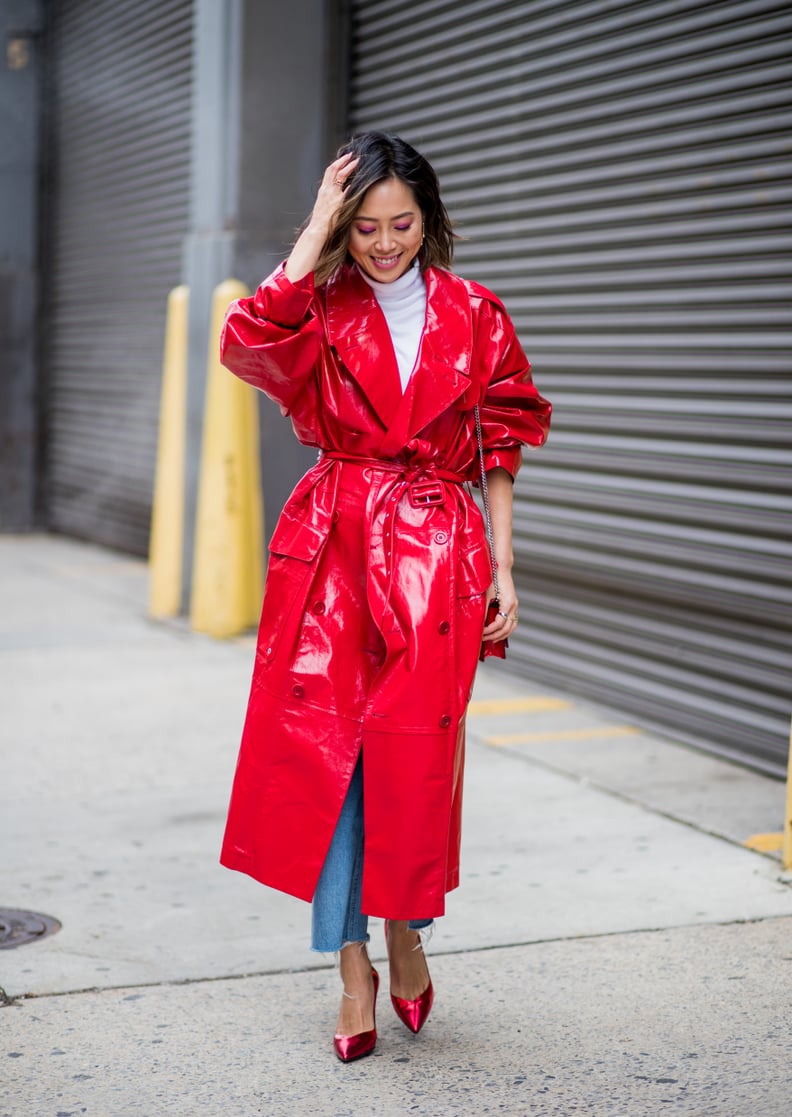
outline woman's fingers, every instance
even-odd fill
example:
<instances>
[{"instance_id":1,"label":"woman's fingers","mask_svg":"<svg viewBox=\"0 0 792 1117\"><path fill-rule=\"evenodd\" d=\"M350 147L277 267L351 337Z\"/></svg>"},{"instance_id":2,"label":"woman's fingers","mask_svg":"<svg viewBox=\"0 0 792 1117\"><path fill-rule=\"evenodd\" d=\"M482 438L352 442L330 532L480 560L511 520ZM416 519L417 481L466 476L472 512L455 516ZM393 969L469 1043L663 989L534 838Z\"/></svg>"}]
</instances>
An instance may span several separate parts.
<instances>
[{"instance_id":1,"label":"woman's fingers","mask_svg":"<svg viewBox=\"0 0 792 1117\"><path fill-rule=\"evenodd\" d=\"M348 179L360 161L349 153L336 160L326 168L318 191L311 217L310 224L326 233L331 227L344 199L344 188Z\"/></svg>"},{"instance_id":2,"label":"woman's fingers","mask_svg":"<svg viewBox=\"0 0 792 1117\"><path fill-rule=\"evenodd\" d=\"M499 602L499 611L492 621L484 627L482 636L485 641L497 641L508 637L517 628L518 618L518 603L516 597L509 595L508 597L504 596ZM490 595L489 601L493 600Z\"/></svg>"},{"instance_id":3,"label":"woman's fingers","mask_svg":"<svg viewBox=\"0 0 792 1117\"><path fill-rule=\"evenodd\" d=\"M343 172L346 176L352 172L353 166L358 166L359 158L355 156L353 152L347 152L331 163L328 169L333 170L336 176Z\"/></svg>"},{"instance_id":4,"label":"woman's fingers","mask_svg":"<svg viewBox=\"0 0 792 1117\"><path fill-rule=\"evenodd\" d=\"M323 178L322 186L333 187L338 191L342 189L360 161L351 153L347 153L331 163L326 169Z\"/></svg>"}]
</instances>

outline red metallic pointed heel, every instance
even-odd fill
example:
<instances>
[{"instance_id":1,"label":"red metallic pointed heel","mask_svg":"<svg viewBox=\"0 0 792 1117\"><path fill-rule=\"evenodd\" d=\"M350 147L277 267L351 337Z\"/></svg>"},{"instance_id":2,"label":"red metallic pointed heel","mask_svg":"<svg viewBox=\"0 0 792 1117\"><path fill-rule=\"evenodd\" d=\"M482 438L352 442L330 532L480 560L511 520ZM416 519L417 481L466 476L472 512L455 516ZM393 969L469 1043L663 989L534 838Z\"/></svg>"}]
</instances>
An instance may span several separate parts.
<instances>
[{"instance_id":1,"label":"red metallic pointed heel","mask_svg":"<svg viewBox=\"0 0 792 1117\"><path fill-rule=\"evenodd\" d=\"M430 1014L434 998L433 984L430 978L428 987L417 998L409 1000L395 995L391 993L391 1002L398 1017L413 1034L418 1034ZM389 929L389 921L385 920L385 931L386 945L389 951L390 942Z\"/></svg>"},{"instance_id":2,"label":"red metallic pointed heel","mask_svg":"<svg viewBox=\"0 0 792 1117\"><path fill-rule=\"evenodd\" d=\"M391 994L391 999L395 1012L408 1029L416 1035L421 1029L429 1016L432 1007L434 996L433 986L430 979L429 987L418 997L412 1000L404 999Z\"/></svg>"},{"instance_id":3,"label":"red metallic pointed heel","mask_svg":"<svg viewBox=\"0 0 792 1117\"><path fill-rule=\"evenodd\" d=\"M374 1001L373 1012L375 1025L373 1029L350 1036L344 1036L336 1033L333 1042L336 1055L343 1062L347 1063L363 1057L369 1054L374 1050L377 1038L376 1025L376 1002L379 986L379 974L372 966L372 976L374 987Z\"/></svg>"}]
</instances>

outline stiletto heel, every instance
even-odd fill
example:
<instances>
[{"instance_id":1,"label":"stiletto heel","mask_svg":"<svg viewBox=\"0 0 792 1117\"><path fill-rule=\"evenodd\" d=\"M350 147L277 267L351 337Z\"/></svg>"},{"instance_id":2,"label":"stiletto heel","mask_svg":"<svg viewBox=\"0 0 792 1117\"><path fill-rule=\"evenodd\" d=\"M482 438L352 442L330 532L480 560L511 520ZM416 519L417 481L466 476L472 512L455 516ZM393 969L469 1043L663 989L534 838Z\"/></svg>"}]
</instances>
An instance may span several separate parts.
<instances>
[{"instance_id":1,"label":"stiletto heel","mask_svg":"<svg viewBox=\"0 0 792 1117\"><path fill-rule=\"evenodd\" d=\"M336 1033L334 1037L334 1050L340 1060L347 1063L363 1057L371 1053L375 1048L377 1036L376 1027L376 1002L379 986L379 974L373 967L371 971L374 988L374 1004L373 1008L374 1024L373 1029L350 1036L344 1036Z\"/></svg>"},{"instance_id":2,"label":"stiletto heel","mask_svg":"<svg viewBox=\"0 0 792 1117\"><path fill-rule=\"evenodd\" d=\"M428 986L417 998L407 999L399 997L392 993L390 995L391 1002L398 1017L413 1034L418 1034L430 1014L434 998L433 984L430 976ZM389 950L388 920L385 924L386 945Z\"/></svg>"}]
</instances>

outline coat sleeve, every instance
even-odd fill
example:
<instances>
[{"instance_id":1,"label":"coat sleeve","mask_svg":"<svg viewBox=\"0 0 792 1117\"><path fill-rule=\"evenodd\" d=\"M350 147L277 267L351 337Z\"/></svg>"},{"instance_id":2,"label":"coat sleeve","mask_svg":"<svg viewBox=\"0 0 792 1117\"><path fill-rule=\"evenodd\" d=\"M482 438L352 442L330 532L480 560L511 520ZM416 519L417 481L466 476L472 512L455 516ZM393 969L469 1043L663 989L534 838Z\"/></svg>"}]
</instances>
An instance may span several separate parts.
<instances>
[{"instance_id":1,"label":"coat sleeve","mask_svg":"<svg viewBox=\"0 0 792 1117\"><path fill-rule=\"evenodd\" d=\"M516 335L512 321L500 301L484 289L478 291L486 297L482 299L477 333L484 354L483 361L486 387L481 404L481 413L485 470L503 467L515 478L522 462L522 446L540 447L547 439L552 405L541 396L532 381L529 362Z\"/></svg>"},{"instance_id":2,"label":"coat sleeve","mask_svg":"<svg viewBox=\"0 0 792 1117\"><path fill-rule=\"evenodd\" d=\"M259 287L253 296L234 301L227 311L220 341L221 362L238 377L261 390L280 405L284 414L289 414L298 398L313 382L323 338L323 326L317 311L313 277L311 273L296 283L290 282L281 264Z\"/></svg>"}]
</instances>

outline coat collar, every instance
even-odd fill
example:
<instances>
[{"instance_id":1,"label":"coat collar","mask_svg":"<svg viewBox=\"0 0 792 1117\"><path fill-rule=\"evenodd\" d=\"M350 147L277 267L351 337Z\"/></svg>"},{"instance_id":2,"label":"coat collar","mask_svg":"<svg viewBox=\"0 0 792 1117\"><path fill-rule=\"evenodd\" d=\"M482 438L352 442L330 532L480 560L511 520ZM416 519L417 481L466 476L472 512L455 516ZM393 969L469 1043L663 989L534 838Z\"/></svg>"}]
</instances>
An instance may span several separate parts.
<instances>
[{"instance_id":1,"label":"coat collar","mask_svg":"<svg viewBox=\"0 0 792 1117\"><path fill-rule=\"evenodd\" d=\"M337 352L346 368L356 381L374 408L382 423L387 427L399 406L402 396L397 363L387 323L373 293L354 265L346 265L326 285L326 309L328 340Z\"/></svg>"},{"instance_id":2,"label":"coat collar","mask_svg":"<svg viewBox=\"0 0 792 1117\"><path fill-rule=\"evenodd\" d=\"M328 340L371 403L387 432L382 452L393 455L470 387L472 340L472 322L469 296L464 282L449 272L430 267L424 274L427 290L426 321L415 369L407 391L402 395L397 363L386 320L372 291L353 265L347 265L326 286L326 307Z\"/></svg>"}]
</instances>

